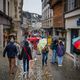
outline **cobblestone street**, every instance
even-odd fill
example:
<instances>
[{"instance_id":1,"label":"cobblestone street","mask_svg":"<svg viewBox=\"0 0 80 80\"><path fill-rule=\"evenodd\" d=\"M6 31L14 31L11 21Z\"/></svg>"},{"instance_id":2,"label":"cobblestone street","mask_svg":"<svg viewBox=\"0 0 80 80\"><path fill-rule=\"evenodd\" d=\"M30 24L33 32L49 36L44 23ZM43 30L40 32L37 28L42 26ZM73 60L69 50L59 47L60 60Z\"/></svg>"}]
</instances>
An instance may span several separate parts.
<instances>
[{"instance_id":1,"label":"cobblestone street","mask_svg":"<svg viewBox=\"0 0 80 80\"><path fill-rule=\"evenodd\" d=\"M34 61L33 65L34 63L34 65L32 69L30 68L29 80L53 80L52 77L51 73L50 72L49 66L44 66L42 69L41 60L41 56L39 54L38 59L37 61ZM23 80L23 78L22 74L19 73L21 73L19 69L17 72L16 78L15 76L15 80ZM20 77L20 75L21 75L21 76Z\"/></svg>"},{"instance_id":2,"label":"cobblestone street","mask_svg":"<svg viewBox=\"0 0 80 80\"><path fill-rule=\"evenodd\" d=\"M8 74L8 63L6 58L2 58L0 54L0 63L1 61L0 68L0 80L80 80L80 75L79 77L80 72L80 68L78 69L74 68L73 66L73 62L71 58L67 55L64 57L63 66L62 67L58 67L57 64L58 63L52 64L50 63L51 55L49 57L48 63L47 67L46 64L42 69L41 60L41 55L38 55L38 60L33 62L33 65L35 66L31 67L30 66L30 70L29 79L24 79L22 73L22 67L21 69L22 65L20 67L20 64L18 70L17 68L16 76L15 75L10 78Z\"/></svg>"},{"instance_id":3,"label":"cobblestone street","mask_svg":"<svg viewBox=\"0 0 80 80\"><path fill-rule=\"evenodd\" d=\"M79 77L80 71L80 69L77 69L73 67L73 62L69 56L67 54L64 58L63 66L62 67L58 67L57 64L58 63L52 64L50 62L50 58L49 56L48 66L44 66L44 68L42 68L41 63L41 56L38 57L39 60L37 60L35 66L34 64L34 68L30 70L30 75L29 80L80 80L80 75ZM18 79L18 76L17 77L18 74L16 76L17 78L14 79L17 80L21 80L20 78Z\"/></svg>"},{"instance_id":4,"label":"cobblestone street","mask_svg":"<svg viewBox=\"0 0 80 80\"><path fill-rule=\"evenodd\" d=\"M16 75L9 76L8 70L9 71L8 65L8 61L7 57L5 58L4 59L1 53L0 56L0 80L14 80L15 76ZM17 68L16 67L16 69L17 69ZM16 71L15 72L16 74Z\"/></svg>"}]
</instances>

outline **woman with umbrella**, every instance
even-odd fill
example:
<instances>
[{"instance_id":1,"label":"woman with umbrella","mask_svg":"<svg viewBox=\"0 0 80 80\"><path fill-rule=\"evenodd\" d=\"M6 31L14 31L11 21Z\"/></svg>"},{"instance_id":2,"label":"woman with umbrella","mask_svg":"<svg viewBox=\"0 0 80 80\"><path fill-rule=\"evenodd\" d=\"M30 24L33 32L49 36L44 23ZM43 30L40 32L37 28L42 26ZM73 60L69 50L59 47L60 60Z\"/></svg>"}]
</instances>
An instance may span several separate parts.
<instances>
[{"instance_id":1,"label":"woman with umbrella","mask_svg":"<svg viewBox=\"0 0 80 80\"><path fill-rule=\"evenodd\" d=\"M44 38L40 40L38 44L38 49L41 54L42 52L42 67L43 67L45 63L47 65L48 53L49 51L47 43L47 39L45 38Z\"/></svg>"}]
</instances>

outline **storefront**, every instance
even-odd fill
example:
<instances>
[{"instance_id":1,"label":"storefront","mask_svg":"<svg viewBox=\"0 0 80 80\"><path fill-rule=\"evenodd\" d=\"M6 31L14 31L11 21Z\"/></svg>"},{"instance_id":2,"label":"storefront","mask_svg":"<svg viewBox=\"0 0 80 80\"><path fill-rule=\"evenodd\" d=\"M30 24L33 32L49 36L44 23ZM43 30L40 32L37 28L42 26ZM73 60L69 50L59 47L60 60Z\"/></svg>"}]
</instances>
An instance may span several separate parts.
<instances>
[{"instance_id":1,"label":"storefront","mask_svg":"<svg viewBox=\"0 0 80 80\"><path fill-rule=\"evenodd\" d=\"M11 23L11 18L3 13L3 12L0 11L0 50L1 52L3 50L3 46L5 46L7 42L8 33L10 29Z\"/></svg>"},{"instance_id":2,"label":"storefront","mask_svg":"<svg viewBox=\"0 0 80 80\"><path fill-rule=\"evenodd\" d=\"M74 53L73 52L73 44L72 43L73 39L79 36L80 36L80 13L79 15L77 10L74 14L74 12L68 13L65 15L65 22L66 36L66 52L72 55L72 57Z\"/></svg>"}]
</instances>

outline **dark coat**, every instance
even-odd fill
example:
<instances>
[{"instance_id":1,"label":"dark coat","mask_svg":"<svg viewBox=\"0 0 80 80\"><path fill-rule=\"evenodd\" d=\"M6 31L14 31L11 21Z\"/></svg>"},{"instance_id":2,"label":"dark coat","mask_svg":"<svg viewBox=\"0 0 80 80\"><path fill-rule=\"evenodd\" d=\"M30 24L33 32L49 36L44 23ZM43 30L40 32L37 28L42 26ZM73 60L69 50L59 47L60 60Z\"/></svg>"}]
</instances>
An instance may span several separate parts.
<instances>
[{"instance_id":1,"label":"dark coat","mask_svg":"<svg viewBox=\"0 0 80 80\"><path fill-rule=\"evenodd\" d=\"M57 41L56 40L52 42L51 47L52 50L57 50Z\"/></svg>"},{"instance_id":2,"label":"dark coat","mask_svg":"<svg viewBox=\"0 0 80 80\"><path fill-rule=\"evenodd\" d=\"M24 49L25 46L27 52L31 59L32 59L31 49L30 49L28 41L27 43L26 41L23 47L22 46L21 57L24 59L28 59L28 57Z\"/></svg>"},{"instance_id":3,"label":"dark coat","mask_svg":"<svg viewBox=\"0 0 80 80\"><path fill-rule=\"evenodd\" d=\"M57 48L57 55L60 57L64 55L65 53L64 45L60 44L62 45L58 45Z\"/></svg>"},{"instance_id":4,"label":"dark coat","mask_svg":"<svg viewBox=\"0 0 80 80\"><path fill-rule=\"evenodd\" d=\"M8 58L12 58L16 57L18 52L16 46L15 47L14 42L12 42L8 43L8 44L5 48L3 52L3 53L4 58L7 52L7 54Z\"/></svg>"}]
</instances>

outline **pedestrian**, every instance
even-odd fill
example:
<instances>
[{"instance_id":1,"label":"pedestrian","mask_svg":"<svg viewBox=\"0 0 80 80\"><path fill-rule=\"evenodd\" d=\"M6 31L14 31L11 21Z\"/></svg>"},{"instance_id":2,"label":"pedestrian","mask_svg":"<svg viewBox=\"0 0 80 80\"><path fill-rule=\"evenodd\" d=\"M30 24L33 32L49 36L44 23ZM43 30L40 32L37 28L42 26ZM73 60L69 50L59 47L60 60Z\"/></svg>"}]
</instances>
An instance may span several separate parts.
<instances>
[{"instance_id":1,"label":"pedestrian","mask_svg":"<svg viewBox=\"0 0 80 80\"><path fill-rule=\"evenodd\" d=\"M15 45L14 46L15 41L13 40L15 40L12 36L9 42L5 48L3 52L3 56L4 58L7 52L7 55L9 63L9 71L10 75L14 74L15 70L16 62L15 58L16 58L18 51L17 53L17 49Z\"/></svg>"},{"instance_id":2,"label":"pedestrian","mask_svg":"<svg viewBox=\"0 0 80 80\"><path fill-rule=\"evenodd\" d=\"M51 62L53 65L56 61L57 52L56 54L57 47L58 41L59 40L52 40L52 43L50 49L51 47L52 53L52 57Z\"/></svg>"},{"instance_id":3,"label":"pedestrian","mask_svg":"<svg viewBox=\"0 0 80 80\"><path fill-rule=\"evenodd\" d=\"M43 67L45 63L47 65L48 53L49 52L48 45L46 45L42 50L42 67Z\"/></svg>"},{"instance_id":4,"label":"pedestrian","mask_svg":"<svg viewBox=\"0 0 80 80\"><path fill-rule=\"evenodd\" d=\"M29 45L28 41L24 41L24 45L22 46L21 57L23 61L23 69L24 73L23 71L23 76L27 76L28 79L29 69L29 60L32 59L31 50L29 46Z\"/></svg>"},{"instance_id":5,"label":"pedestrian","mask_svg":"<svg viewBox=\"0 0 80 80\"><path fill-rule=\"evenodd\" d=\"M58 62L58 66L62 66L63 58L64 53L65 55L65 51L64 46L62 41L59 41L58 43L57 50L57 54Z\"/></svg>"}]
</instances>

